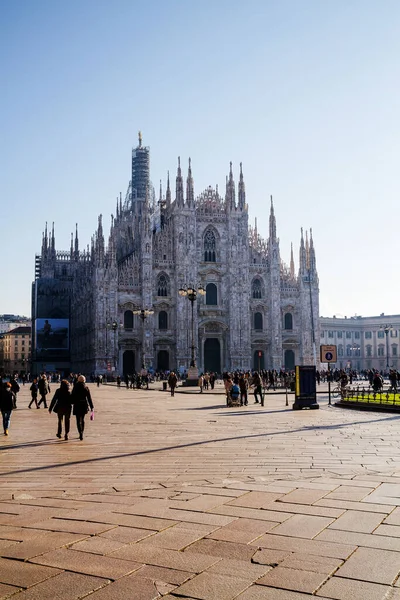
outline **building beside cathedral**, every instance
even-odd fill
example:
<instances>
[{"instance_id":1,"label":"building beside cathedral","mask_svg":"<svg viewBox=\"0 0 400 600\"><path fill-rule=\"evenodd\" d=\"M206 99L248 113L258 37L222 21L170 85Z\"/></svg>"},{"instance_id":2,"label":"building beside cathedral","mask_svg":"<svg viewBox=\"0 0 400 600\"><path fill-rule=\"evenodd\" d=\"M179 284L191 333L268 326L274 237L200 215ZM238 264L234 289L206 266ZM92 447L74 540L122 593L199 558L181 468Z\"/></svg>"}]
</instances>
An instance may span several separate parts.
<instances>
[{"instance_id":1,"label":"building beside cathedral","mask_svg":"<svg viewBox=\"0 0 400 600\"><path fill-rule=\"evenodd\" d=\"M121 375L140 370L143 363L152 370L176 369L187 372L191 361L192 336L197 365L200 371L217 371L258 368L293 369L295 364L313 364L318 361L319 325L319 292L315 253L311 231L300 239L299 266L296 273L292 247L289 267L282 262L272 198L269 217L269 237L266 241L258 234L257 225L250 227L242 166L236 188L231 163L224 196L211 186L195 196L190 158L185 182L179 158L174 195L168 177L165 196L161 189L157 201L150 179L150 149L142 145L140 133L138 146L132 151L132 174L125 200L118 198L108 237L106 238L101 214L90 247L80 250L77 226L69 251L56 251L54 227L43 234L41 254L36 256L35 279L32 288L32 373L48 370L79 371L87 374L111 371ZM192 303L178 292L191 286L206 290ZM135 314L142 309L151 309L154 314Z\"/></svg>"}]
</instances>

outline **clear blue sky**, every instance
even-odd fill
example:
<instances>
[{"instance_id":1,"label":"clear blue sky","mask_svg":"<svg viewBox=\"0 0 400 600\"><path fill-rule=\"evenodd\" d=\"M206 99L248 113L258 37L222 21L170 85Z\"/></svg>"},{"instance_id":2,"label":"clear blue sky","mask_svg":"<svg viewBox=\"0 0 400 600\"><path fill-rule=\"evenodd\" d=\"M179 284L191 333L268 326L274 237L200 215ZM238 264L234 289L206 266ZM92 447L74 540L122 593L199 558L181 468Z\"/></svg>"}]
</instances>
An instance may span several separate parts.
<instances>
[{"instance_id":1,"label":"clear blue sky","mask_svg":"<svg viewBox=\"0 0 400 600\"><path fill-rule=\"evenodd\" d=\"M151 147L151 178L156 187L169 168L174 179L178 154L185 165L191 155L196 195L209 184L223 186L232 159L236 181L242 160L251 219L257 217L260 233L267 237L270 193L274 198L282 258L288 263L293 240L297 268L300 227L312 227L320 279L320 313L325 316L389 314L400 313L399 241L400 73L400 2L396 0L282 0L200 0L112 0L0 0L1 122L0 136L1 262L0 311L30 315L30 293L35 253L39 252L45 221L55 222L57 249L69 249L70 235L78 221L81 246L85 247L96 227L98 213L103 213L107 230L118 193L126 191L130 173L131 147L137 144L137 130L142 129L144 143Z\"/></svg>"}]
</instances>

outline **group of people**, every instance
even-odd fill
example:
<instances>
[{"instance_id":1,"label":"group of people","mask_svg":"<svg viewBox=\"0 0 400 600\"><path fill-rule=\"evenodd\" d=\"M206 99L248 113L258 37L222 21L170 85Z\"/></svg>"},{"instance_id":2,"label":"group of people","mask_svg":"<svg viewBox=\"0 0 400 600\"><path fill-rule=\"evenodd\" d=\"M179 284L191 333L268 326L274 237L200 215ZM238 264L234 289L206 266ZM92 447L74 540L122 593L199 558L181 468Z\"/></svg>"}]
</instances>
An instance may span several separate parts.
<instances>
[{"instance_id":1,"label":"group of people","mask_svg":"<svg viewBox=\"0 0 400 600\"><path fill-rule=\"evenodd\" d=\"M239 402L241 406L247 406L249 389L253 387L254 402L264 406L264 401L263 384L267 382L263 379L262 374L257 371L252 372L248 371L244 372L236 371L233 374L229 373L223 373L223 381L225 389L227 405L229 406L235 402Z\"/></svg>"},{"instance_id":2,"label":"group of people","mask_svg":"<svg viewBox=\"0 0 400 600\"><path fill-rule=\"evenodd\" d=\"M51 392L49 381L44 373L38 380L35 378L30 388L31 396L31 401L28 407L31 409L33 402L39 410L41 404L44 403L44 408L51 412L56 413L58 417L58 424L56 436L61 439L64 423L64 439L68 440L70 428L70 422L71 412L76 418L77 428L80 440L83 440L83 436L85 427L85 417L90 409L92 419L94 416L94 407L89 388L86 384L86 378L82 375L77 376L75 380L71 391L70 382L66 379L60 380L60 385L56 390L48 408L47 403L47 398ZM12 412L17 408L17 392L13 391L12 380L9 382L5 382L0 385L0 409L2 414L4 435L8 437ZM40 401L38 402L38 394L40 394Z\"/></svg>"}]
</instances>

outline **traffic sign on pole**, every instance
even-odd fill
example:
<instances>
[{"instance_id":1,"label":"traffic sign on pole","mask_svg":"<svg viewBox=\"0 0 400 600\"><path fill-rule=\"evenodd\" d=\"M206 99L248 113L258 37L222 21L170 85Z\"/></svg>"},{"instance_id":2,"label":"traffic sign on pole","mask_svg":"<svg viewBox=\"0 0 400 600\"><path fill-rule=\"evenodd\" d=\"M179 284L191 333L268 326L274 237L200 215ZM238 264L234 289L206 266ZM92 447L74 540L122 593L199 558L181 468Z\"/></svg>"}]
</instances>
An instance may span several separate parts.
<instances>
[{"instance_id":1,"label":"traffic sign on pole","mask_svg":"<svg viewBox=\"0 0 400 600\"><path fill-rule=\"evenodd\" d=\"M323 363L336 363L337 361L337 346L335 345L321 345L320 348L320 361Z\"/></svg>"}]
</instances>

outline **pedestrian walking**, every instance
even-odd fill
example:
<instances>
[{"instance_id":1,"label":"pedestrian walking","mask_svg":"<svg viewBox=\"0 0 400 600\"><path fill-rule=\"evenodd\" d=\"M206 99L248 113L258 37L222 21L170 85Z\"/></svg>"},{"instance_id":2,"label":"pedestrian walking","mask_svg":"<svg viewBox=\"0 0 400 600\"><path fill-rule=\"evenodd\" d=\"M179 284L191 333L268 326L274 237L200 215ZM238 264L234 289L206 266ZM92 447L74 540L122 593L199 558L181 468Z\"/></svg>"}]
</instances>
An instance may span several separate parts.
<instances>
[{"instance_id":1,"label":"pedestrian walking","mask_svg":"<svg viewBox=\"0 0 400 600\"><path fill-rule=\"evenodd\" d=\"M203 374L200 374L198 381L198 385L200 389L200 393L203 393L204 383L204 378Z\"/></svg>"},{"instance_id":2,"label":"pedestrian walking","mask_svg":"<svg viewBox=\"0 0 400 600\"><path fill-rule=\"evenodd\" d=\"M50 393L50 387L45 374L43 374L40 379L38 383L38 387L39 393L41 397L39 402L38 403L38 408L40 408L40 405L43 401L44 405L44 408L48 409L47 408L46 396Z\"/></svg>"},{"instance_id":3,"label":"pedestrian walking","mask_svg":"<svg viewBox=\"0 0 400 600\"><path fill-rule=\"evenodd\" d=\"M15 395L12 390L12 386L10 382L6 382L0 390L0 409L2 414L4 434L5 436L9 436L9 431L11 415L15 405Z\"/></svg>"},{"instance_id":4,"label":"pedestrian walking","mask_svg":"<svg viewBox=\"0 0 400 600\"><path fill-rule=\"evenodd\" d=\"M36 408L39 408L37 400L38 392L38 383L36 378L35 377L30 387L31 397L32 398L30 404L29 402L28 408L31 409L31 405L35 402Z\"/></svg>"},{"instance_id":5,"label":"pedestrian walking","mask_svg":"<svg viewBox=\"0 0 400 600\"><path fill-rule=\"evenodd\" d=\"M18 382L18 376L15 376L10 380L12 392L14 393L14 404L13 409L16 409L17 407L17 395L20 390L20 386Z\"/></svg>"},{"instance_id":6,"label":"pedestrian walking","mask_svg":"<svg viewBox=\"0 0 400 600\"><path fill-rule=\"evenodd\" d=\"M248 397L247 393L248 387L248 383L246 379L243 374L241 374L239 379L240 397L240 401L241 405L248 405Z\"/></svg>"},{"instance_id":7,"label":"pedestrian walking","mask_svg":"<svg viewBox=\"0 0 400 600\"><path fill-rule=\"evenodd\" d=\"M259 373L256 371L253 376L252 383L254 387L254 392L255 403L259 403L258 399L258 395L260 396L260 400L261 406L264 406L264 399L262 391L262 382Z\"/></svg>"},{"instance_id":8,"label":"pedestrian walking","mask_svg":"<svg viewBox=\"0 0 400 600\"><path fill-rule=\"evenodd\" d=\"M80 440L83 440L83 436L85 424L85 417L89 410L93 411L94 408L89 389L86 385L86 380L84 376L80 374L71 394L71 399L73 406L73 413L76 417L76 422Z\"/></svg>"},{"instance_id":9,"label":"pedestrian walking","mask_svg":"<svg viewBox=\"0 0 400 600\"><path fill-rule=\"evenodd\" d=\"M174 371L172 371L169 376L168 379L168 384L170 388L171 395L173 398L175 391L175 389L177 385L177 377Z\"/></svg>"},{"instance_id":10,"label":"pedestrian walking","mask_svg":"<svg viewBox=\"0 0 400 600\"><path fill-rule=\"evenodd\" d=\"M62 436L62 426L64 420L64 439L68 441L68 436L70 428L70 418L72 406L71 402L70 385L67 380L62 380L59 387L56 391L50 404L49 409L49 413L53 412L57 414L58 418L58 427L56 437L61 438Z\"/></svg>"}]
</instances>

